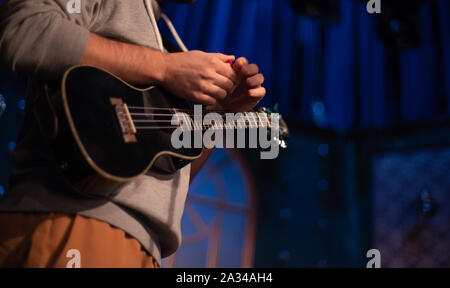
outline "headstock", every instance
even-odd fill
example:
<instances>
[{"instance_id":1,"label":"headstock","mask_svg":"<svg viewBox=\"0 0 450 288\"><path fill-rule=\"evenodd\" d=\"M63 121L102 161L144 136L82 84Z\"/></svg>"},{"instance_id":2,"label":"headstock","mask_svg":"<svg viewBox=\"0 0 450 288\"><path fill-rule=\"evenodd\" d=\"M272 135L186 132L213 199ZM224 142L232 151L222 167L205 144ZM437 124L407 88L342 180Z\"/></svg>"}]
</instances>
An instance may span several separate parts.
<instances>
[{"instance_id":1,"label":"headstock","mask_svg":"<svg viewBox=\"0 0 450 288\"><path fill-rule=\"evenodd\" d=\"M283 118L281 114L278 113L278 104L274 106L274 111L264 107L262 107L257 111L260 113L265 113L269 116L268 118L270 119L270 115L275 114L277 114L279 125L279 135L270 135L273 136L275 141L277 141L282 148L287 148L287 140L289 140L290 136L290 132L287 124ZM270 133L270 131L267 132Z\"/></svg>"}]
</instances>

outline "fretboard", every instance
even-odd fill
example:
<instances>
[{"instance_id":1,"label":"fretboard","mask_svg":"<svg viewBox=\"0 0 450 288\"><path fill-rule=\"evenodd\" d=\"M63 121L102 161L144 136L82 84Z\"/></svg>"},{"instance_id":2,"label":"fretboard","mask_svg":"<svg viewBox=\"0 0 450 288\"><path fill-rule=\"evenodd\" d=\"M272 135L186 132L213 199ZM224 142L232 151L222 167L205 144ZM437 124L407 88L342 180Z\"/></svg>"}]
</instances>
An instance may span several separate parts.
<instances>
[{"instance_id":1,"label":"fretboard","mask_svg":"<svg viewBox=\"0 0 450 288\"><path fill-rule=\"evenodd\" d=\"M188 130L193 131L218 130L236 130L240 129L263 128L271 128L271 120L267 113L261 112L250 112L238 113L233 117L228 117L223 113L216 112L221 118L212 119L212 121L204 121L208 119L203 115L198 115L196 118L196 115L178 114L184 116L180 116L180 126ZM205 124L205 122L210 123L212 124ZM213 121L217 119L219 121Z\"/></svg>"}]
</instances>

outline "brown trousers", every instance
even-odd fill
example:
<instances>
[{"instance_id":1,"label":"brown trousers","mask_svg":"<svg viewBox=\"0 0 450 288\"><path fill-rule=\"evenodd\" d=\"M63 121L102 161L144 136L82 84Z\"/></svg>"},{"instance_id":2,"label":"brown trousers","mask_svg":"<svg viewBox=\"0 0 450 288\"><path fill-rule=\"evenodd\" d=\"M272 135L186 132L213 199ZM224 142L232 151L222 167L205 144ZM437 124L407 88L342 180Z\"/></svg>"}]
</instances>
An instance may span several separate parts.
<instances>
[{"instance_id":1,"label":"brown trousers","mask_svg":"<svg viewBox=\"0 0 450 288\"><path fill-rule=\"evenodd\" d=\"M144 250L139 242L128 235L122 230L100 221L78 215L47 213L0 213L0 267L57 268L75 267L88 268L153 268L158 267L157 262Z\"/></svg>"}]
</instances>

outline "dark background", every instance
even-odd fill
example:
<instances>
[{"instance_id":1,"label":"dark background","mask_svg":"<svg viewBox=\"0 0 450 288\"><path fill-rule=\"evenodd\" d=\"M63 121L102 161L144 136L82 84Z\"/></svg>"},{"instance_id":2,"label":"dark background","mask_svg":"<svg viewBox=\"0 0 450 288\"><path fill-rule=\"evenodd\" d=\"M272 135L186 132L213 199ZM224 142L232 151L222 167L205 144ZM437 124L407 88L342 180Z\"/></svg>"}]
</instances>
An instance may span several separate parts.
<instances>
[{"instance_id":1,"label":"dark background","mask_svg":"<svg viewBox=\"0 0 450 288\"><path fill-rule=\"evenodd\" d=\"M450 6L449 0L397 1L382 0L382 14L373 16L366 11L366 1L346 0L199 0L193 5L167 3L164 10L172 20L188 48L243 56L258 64L266 79L267 95L261 105L272 108L276 103L293 131L289 146L276 161L260 161L256 151L243 151L257 195L257 222L254 263L258 267L365 267L367 250L374 248L381 250L383 267L450 267L450 208L448 203L450 190ZM23 80L3 72L0 88L7 105L7 111L0 120L0 193L7 190L8 152L12 150L23 110ZM228 182L236 181L224 174ZM165 35L169 35L167 29L161 28Z\"/></svg>"}]
</instances>

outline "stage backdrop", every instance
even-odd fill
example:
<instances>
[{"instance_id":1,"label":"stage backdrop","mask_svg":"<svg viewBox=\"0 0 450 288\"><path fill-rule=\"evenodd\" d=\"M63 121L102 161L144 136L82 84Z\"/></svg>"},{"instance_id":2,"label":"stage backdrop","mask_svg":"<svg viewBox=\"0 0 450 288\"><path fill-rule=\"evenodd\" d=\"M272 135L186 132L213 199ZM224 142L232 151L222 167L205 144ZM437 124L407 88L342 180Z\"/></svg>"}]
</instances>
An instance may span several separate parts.
<instances>
[{"instance_id":1,"label":"stage backdrop","mask_svg":"<svg viewBox=\"0 0 450 288\"><path fill-rule=\"evenodd\" d=\"M263 103L270 106L279 103L281 112L304 121L313 121L319 125L341 130L387 125L446 117L450 116L450 4L448 0L423 1L420 10L421 41L418 47L394 53L385 47L379 39L375 16L368 14L366 10L366 1L339 0L340 16L337 22L323 27L318 21L294 13L288 0L199 0L192 5L175 4L168 0L164 11L170 16L189 49L199 49L214 52L223 52L248 57L251 61L259 64L267 80L268 95ZM384 10L388 1L382 1Z\"/></svg>"}]
</instances>

